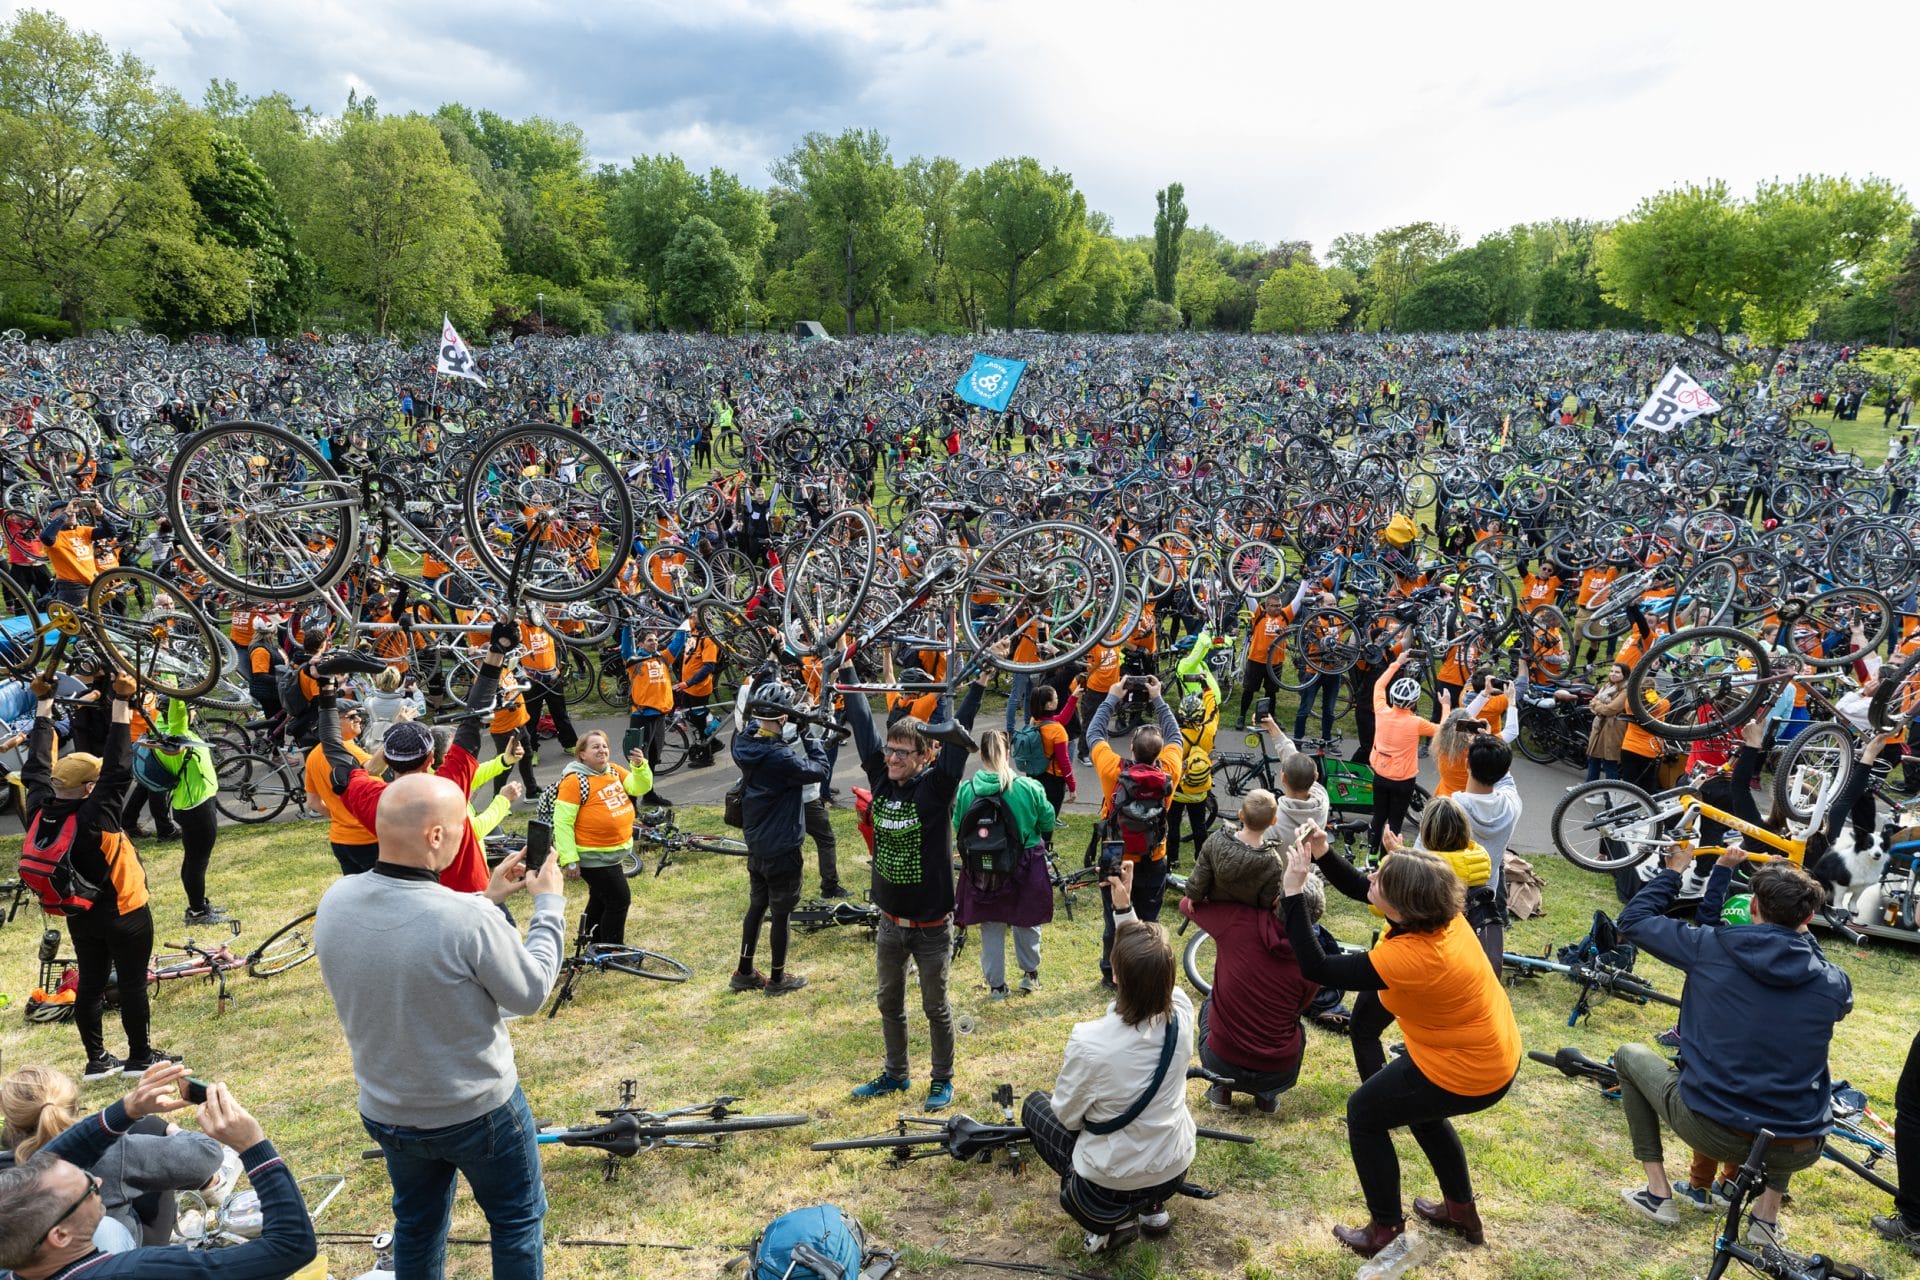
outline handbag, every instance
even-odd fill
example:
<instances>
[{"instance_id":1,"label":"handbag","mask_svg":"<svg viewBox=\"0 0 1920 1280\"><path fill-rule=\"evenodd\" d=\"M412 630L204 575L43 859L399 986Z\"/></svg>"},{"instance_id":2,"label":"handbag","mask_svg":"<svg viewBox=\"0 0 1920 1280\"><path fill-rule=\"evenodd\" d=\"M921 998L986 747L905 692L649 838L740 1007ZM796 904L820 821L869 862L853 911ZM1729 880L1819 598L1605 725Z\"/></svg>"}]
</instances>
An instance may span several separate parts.
<instances>
[{"instance_id":1,"label":"handbag","mask_svg":"<svg viewBox=\"0 0 1920 1280\"><path fill-rule=\"evenodd\" d=\"M744 777L726 791L723 801L723 821L726 825L735 829L744 829Z\"/></svg>"}]
</instances>

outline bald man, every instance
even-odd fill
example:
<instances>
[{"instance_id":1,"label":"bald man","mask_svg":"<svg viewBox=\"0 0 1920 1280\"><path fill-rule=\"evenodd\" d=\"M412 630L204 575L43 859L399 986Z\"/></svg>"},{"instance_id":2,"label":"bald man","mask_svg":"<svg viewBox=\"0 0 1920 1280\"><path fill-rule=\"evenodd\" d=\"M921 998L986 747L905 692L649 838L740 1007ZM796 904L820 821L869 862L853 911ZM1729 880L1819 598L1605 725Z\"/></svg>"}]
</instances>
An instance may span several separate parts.
<instances>
[{"instance_id":1,"label":"bald man","mask_svg":"<svg viewBox=\"0 0 1920 1280\"><path fill-rule=\"evenodd\" d=\"M442 886L437 876L458 855L466 823L465 789L431 773L411 773L386 786L378 801L379 857L370 873L338 879L320 901L315 938L323 975L350 1045L364 1126L384 1152L393 1193L395 1255L399 1275L441 1277L456 1173L465 1176L491 1227L492 1275L507 1279L542 1275L544 1199L532 1116L522 1093L503 1016L537 1012L557 977L562 952L563 878L556 860L529 874L517 853L496 868L484 893L463 894ZM524 889L533 895L534 908L524 944L497 905Z\"/></svg>"}]
</instances>

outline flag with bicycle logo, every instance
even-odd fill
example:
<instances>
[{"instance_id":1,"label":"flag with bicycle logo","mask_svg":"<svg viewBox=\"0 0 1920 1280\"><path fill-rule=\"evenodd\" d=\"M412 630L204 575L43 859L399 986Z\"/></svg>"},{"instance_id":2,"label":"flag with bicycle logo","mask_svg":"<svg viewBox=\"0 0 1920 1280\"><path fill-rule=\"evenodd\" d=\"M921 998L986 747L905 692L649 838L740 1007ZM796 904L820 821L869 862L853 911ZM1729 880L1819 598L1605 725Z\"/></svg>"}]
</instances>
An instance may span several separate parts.
<instances>
[{"instance_id":1,"label":"flag with bicycle logo","mask_svg":"<svg viewBox=\"0 0 1920 1280\"><path fill-rule=\"evenodd\" d=\"M993 412L1005 412L1027 362L976 353L970 368L960 378L954 389L954 394L964 401Z\"/></svg>"}]
</instances>

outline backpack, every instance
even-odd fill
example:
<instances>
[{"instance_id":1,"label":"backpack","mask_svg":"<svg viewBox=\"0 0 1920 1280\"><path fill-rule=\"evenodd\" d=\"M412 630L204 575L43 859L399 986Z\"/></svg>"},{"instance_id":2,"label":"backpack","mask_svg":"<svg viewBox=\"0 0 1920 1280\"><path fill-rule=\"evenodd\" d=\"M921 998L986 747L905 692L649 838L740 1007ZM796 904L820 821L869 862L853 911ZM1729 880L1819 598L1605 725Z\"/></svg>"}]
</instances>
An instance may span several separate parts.
<instances>
[{"instance_id":1,"label":"backpack","mask_svg":"<svg viewBox=\"0 0 1920 1280\"><path fill-rule=\"evenodd\" d=\"M795 1209L772 1219L754 1240L748 1254L747 1280L859 1280L866 1252L863 1233L858 1223L838 1206L828 1204Z\"/></svg>"},{"instance_id":2,"label":"backpack","mask_svg":"<svg viewBox=\"0 0 1920 1280\"><path fill-rule=\"evenodd\" d=\"M300 686L301 667L297 666L285 666L275 674L276 688L287 719L285 727L288 735L297 745L311 745L317 741L317 710L305 695Z\"/></svg>"},{"instance_id":3,"label":"backpack","mask_svg":"<svg viewBox=\"0 0 1920 1280\"><path fill-rule=\"evenodd\" d=\"M963 869L978 891L991 892L1016 872L1025 852L1017 823L1004 790L978 792L961 819L956 841Z\"/></svg>"},{"instance_id":4,"label":"backpack","mask_svg":"<svg viewBox=\"0 0 1920 1280\"><path fill-rule=\"evenodd\" d=\"M1162 842L1166 832L1167 805L1172 789L1172 778L1155 764L1130 761L1122 765L1115 786L1109 828L1122 841L1124 856L1131 860L1145 859Z\"/></svg>"},{"instance_id":5,"label":"backpack","mask_svg":"<svg viewBox=\"0 0 1920 1280\"><path fill-rule=\"evenodd\" d=\"M1560 963L1570 965L1593 963L1622 972L1632 972L1639 948L1621 937L1614 922L1605 912L1596 910L1589 933L1580 941L1560 948L1558 955Z\"/></svg>"},{"instance_id":6,"label":"backpack","mask_svg":"<svg viewBox=\"0 0 1920 1280\"><path fill-rule=\"evenodd\" d=\"M1013 734L1011 756L1012 762L1021 773L1031 778L1046 775L1050 761L1040 723L1030 723Z\"/></svg>"},{"instance_id":7,"label":"backpack","mask_svg":"<svg viewBox=\"0 0 1920 1280\"><path fill-rule=\"evenodd\" d=\"M32 819L25 837L18 864L20 880L36 894L44 913L55 916L77 915L91 909L100 892L99 886L85 879L72 864L71 855L78 829L78 813L68 814L50 840L44 840L42 834L43 812L37 812Z\"/></svg>"},{"instance_id":8,"label":"backpack","mask_svg":"<svg viewBox=\"0 0 1920 1280\"><path fill-rule=\"evenodd\" d=\"M132 771L135 782L144 790L159 794L172 794L179 780L178 776L169 770L162 761L158 752L143 740L134 744L132 751Z\"/></svg>"}]
</instances>

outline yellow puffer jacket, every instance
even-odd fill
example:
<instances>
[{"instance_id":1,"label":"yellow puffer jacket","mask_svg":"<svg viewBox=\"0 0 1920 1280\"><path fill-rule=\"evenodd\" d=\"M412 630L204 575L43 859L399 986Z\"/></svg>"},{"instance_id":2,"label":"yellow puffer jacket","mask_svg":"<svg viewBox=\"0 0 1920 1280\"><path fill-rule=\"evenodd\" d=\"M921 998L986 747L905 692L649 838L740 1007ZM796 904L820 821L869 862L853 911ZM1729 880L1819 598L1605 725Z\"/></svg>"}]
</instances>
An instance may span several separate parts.
<instances>
[{"instance_id":1,"label":"yellow puffer jacket","mask_svg":"<svg viewBox=\"0 0 1920 1280\"><path fill-rule=\"evenodd\" d=\"M1486 850L1476 842L1470 842L1466 848L1454 851L1424 850L1449 864L1465 885L1470 889L1486 885L1491 877L1491 859ZM1369 906L1374 915L1382 915L1378 908Z\"/></svg>"}]
</instances>

